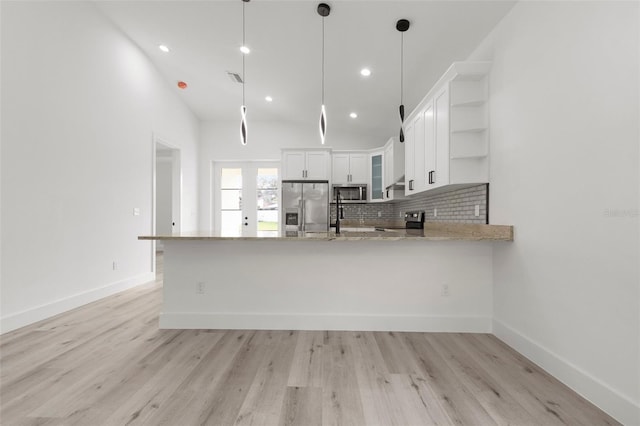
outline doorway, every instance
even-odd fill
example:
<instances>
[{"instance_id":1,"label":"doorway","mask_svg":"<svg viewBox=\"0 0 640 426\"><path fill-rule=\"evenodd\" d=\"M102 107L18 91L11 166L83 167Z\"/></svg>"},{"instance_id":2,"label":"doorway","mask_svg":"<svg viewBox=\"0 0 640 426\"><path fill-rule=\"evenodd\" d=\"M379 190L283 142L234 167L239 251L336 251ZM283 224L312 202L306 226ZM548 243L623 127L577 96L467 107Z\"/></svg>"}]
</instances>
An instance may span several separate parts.
<instances>
[{"instance_id":1,"label":"doorway","mask_svg":"<svg viewBox=\"0 0 640 426\"><path fill-rule=\"evenodd\" d=\"M180 150L168 143L158 139L154 139L154 174L153 178L154 184L154 201L153 205L154 211L153 217L154 235L168 235L179 233L181 229L181 181ZM156 241L155 251L163 251L162 241Z\"/></svg>"},{"instance_id":2,"label":"doorway","mask_svg":"<svg viewBox=\"0 0 640 426\"><path fill-rule=\"evenodd\" d=\"M279 217L280 203L279 180L279 162L213 162L213 204L214 228L220 236L233 237L260 237L277 236L279 232Z\"/></svg>"}]
</instances>

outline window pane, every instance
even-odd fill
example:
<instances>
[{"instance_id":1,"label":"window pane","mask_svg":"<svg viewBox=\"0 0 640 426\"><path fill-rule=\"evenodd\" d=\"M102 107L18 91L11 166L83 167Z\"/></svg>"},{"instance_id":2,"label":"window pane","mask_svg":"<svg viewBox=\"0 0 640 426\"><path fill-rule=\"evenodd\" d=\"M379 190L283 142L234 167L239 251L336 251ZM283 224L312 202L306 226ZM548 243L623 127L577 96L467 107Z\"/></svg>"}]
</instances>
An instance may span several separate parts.
<instances>
[{"instance_id":1,"label":"window pane","mask_svg":"<svg viewBox=\"0 0 640 426\"><path fill-rule=\"evenodd\" d=\"M242 168L222 168L221 173L221 189L242 189Z\"/></svg>"},{"instance_id":2,"label":"window pane","mask_svg":"<svg viewBox=\"0 0 640 426\"><path fill-rule=\"evenodd\" d=\"M278 191L274 189L272 190L257 190L257 206L258 210L278 210Z\"/></svg>"},{"instance_id":3,"label":"window pane","mask_svg":"<svg viewBox=\"0 0 640 426\"><path fill-rule=\"evenodd\" d=\"M237 237L241 236L242 230L242 211L221 211L221 224L220 235L226 237Z\"/></svg>"},{"instance_id":4,"label":"window pane","mask_svg":"<svg viewBox=\"0 0 640 426\"><path fill-rule=\"evenodd\" d=\"M278 168L258 168L257 179L257 235L263 237L278 236L279 208L278 174Z\"/></svg>"},{"instance_id":5,"label":"window pane","mask_svg":"<svg viewBox=\"0 0 640 426\"><path fill-rule=\"evenodd\" d=\"M276 189L278 181L278 168L258 168L257 179L257 188L261 189L265 189L269 188Z\"/></svg>"},{"instance_id":6,"label":"window pane","mask_svg":"<svg viewBox=\"0 0 640 426\"><path fill-rule=\"evenodd\" d=\"M233 189L221 189L221 210L240 210L242 206L242 191Z\"/></svg>"}]
</instances>

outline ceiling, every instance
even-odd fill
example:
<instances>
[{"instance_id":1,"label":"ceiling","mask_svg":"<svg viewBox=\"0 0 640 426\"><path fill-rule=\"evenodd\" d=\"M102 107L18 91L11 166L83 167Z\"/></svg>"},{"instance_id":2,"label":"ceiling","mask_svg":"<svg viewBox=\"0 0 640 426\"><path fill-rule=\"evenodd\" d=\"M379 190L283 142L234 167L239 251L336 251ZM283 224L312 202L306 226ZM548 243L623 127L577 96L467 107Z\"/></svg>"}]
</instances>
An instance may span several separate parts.
<instances>
[{"instance_id":1,"label":"ceiling","mask_svg":"<svg viewBox=\"0 0 640 426\"><path fill-rule=\"evenodd\" d=\"M330 1L331 13L325 20L325 99L328 127L328 143L332 132L344 132L383 141L398 132L398 106L400 102L400 34L395 28L396 21L402 17L411 21L411 28L404 34L404 102L408 114L453 61L464 60L511 8L513 1ZM201 121L240 121L242 86L229 80L227 70L242 75L242 1L97 1L96 6L144 51L173 88ZM317 126L320 113L321 91L321 18L316 11L318 1L253 0L245 4L246 22L246 43L252 50L246 57L245 87L248 122L276 120ZM371 77L363 78L359 72L364 66L372 69ZM179 79L188 82L188 89L182 90L176 86ZM163 54L157 47L166 44L172 51ZM266 95L273 96L273 103L265 102ZM359 114L355 120L349 117L350 111Z\"/></svg>"}]
</instances>

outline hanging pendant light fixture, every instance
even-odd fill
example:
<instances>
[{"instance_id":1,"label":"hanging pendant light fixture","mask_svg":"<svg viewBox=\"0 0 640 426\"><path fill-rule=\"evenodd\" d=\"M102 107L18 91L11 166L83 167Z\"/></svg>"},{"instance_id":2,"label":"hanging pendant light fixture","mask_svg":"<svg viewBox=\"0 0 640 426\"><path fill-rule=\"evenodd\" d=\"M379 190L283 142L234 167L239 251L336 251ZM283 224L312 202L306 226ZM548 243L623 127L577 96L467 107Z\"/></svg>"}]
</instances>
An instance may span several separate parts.
<instances>
[{"instance_id":1,"label":"hanging pendant light fixture","mask_svg":"<svg viewBox=\"0 0 640 426\"><path fill-rule=\"evenodd\" d=\"M242 0L242 45L240 49L242 53L242 95L241 118L241 133L240 131L241 141L242 145L247 145L247 129L246 112L247 110L245 100L245 84L246 80L245 67L245 57L250 51L245 42L245 3L247 3L251 0Z\"/></svg>"},{"instance_id":2,"label":"hanging pendant light fixture","mask_svg":"<svg viewBox=\"0 0 640 426\"><path fill-rule=\"evenodd\" d=\"M401 125L399 138L400 142L404 142L404 115L403 92L403 57L404 33L408 30L410 26L410 22L405 19L399 19L396 24L396 28L401 34L401 46L400 75L400 101L399 112Z\"/></svg>"},{"instance_id":3,"label":"hanging pendant light fixture","mask_svg":"<svg viewBox=\"0 0 640 426\"><path fill-rule=\"evenodd\" d=\"M324 73L325 57L324 59L325 48L324 44L325 40L324 33L324 18L329 15L331 10L329 5L325 3L320 3L317 8L317 12L322 18L322 51L321 60L322 64L321 73L321 80L322 78L321 89L322 92L321 97L321 113L319 123L319 129L321 138L321 142L324 146L325 142L326 130L327 125L325 105L324 102Z\"/></svg>"}]
</instances>

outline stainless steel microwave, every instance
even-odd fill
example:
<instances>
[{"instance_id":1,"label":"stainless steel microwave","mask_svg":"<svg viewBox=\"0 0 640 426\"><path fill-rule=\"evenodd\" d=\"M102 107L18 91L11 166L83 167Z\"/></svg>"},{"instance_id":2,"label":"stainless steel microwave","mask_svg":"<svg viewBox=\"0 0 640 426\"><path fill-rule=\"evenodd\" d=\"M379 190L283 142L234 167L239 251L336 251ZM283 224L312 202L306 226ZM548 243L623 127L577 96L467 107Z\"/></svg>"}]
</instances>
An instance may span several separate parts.
<instances>
[{"instance_id":1,"label":"stainless steel microwave","mask_svg":"<svg viewBox=\"0 0 640 426\"><path fill-rule=\"evenodd\" d=\"M332 187L332 195L331 202L335 203L338 190L340 193L340 197L342 202L347 203L367 203L367 184L334 184Z\"/></svg>"}]
</instances>

